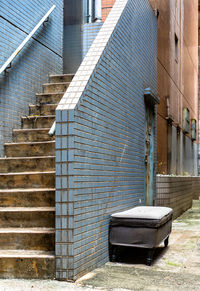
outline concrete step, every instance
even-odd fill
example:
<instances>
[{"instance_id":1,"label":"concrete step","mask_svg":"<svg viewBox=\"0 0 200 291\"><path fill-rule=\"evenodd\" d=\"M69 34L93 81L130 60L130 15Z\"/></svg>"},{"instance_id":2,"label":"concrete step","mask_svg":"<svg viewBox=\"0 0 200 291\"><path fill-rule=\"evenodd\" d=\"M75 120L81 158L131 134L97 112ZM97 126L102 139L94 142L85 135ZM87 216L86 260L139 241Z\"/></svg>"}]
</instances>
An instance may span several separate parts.
<instances>
[{"instance_id":1,"label":"concrete step","mask_svg":"<svg viewBox=\"0 0 200 291\"><path fill-rule=\"evenodd\" d=\"M29 112L30 116L35 115L39 116L46 115L55 115L55 110L57 106L57 104L46 104L40 105L42 104L39 104L35 105L29 105Z\"/></svg>"},{"instance_id":2,"label":"concrete step","mask_svg":"<svg viewBox=\"0 0 200 291\"><path fill-rule=\"evenodd\" d=\"M55 169L55 158L51 156L40 157L32 157L28 156L30 157L18 157L4 158L0 158L0 168L2 173L15 172L37 171L50 171Z\"/></svg>"},{"instance_id":3,"label":"concrete step","mask_svg":"<svg viewBox=\"0 0 200 291\"><path fill-rule=\"evenodd\" d=\"M0 250L0 278L9 279L13 278L36 279L51 279L55 278L55 259L54 252L37 251L23 250Z\"/></svg>"},{"instance_id":4,"label":"concrete step","mask_svg":"<svg viewBox=\"0 0 200 291\"><path fill-rule=\"evenodd\" d=\"M40 128L36 129L14 129L13 132L13 142L33 142L46 141L50 141L55 139L55 135L53 136L49 136L48 133L50 129L51 128L45 128L41 129Z\"/></svg>"},{"instance_id":5,"label":"concrete step","mask_svg":"<svg viewBox=\"0 0 200 291\"><path fill-rule=\"evenodd\" d=\"M11 228L9 227L16 228L20 227L27 228L41 227L54 228L55 226L55 208L53 207L0 207L0 214L1 228Z\"/></svg>"},{"instance_id":6,"label":"concrete step","mask_svg":"<svg viewBox=\"0 0 200 291\"><path fill-rule=\"evenodd\" d=\"M63 83L51 83L43 84L43 92L46 93L52 93L65 92L69 86L70 82L64 82L66 83L61 82Z\"/></svg>"},{"instance_id":7,"label":"concrete step","mask_svg":"<svg viewBox=\"0 0 200 291\"><path fill-rule=\"evenodd\" d=\"M71 82L74 76L74 74L65 74L61 75L50 75L49 79L50 81L50 83L56 83L67 82Z\"/></svg>"},{"instance_id":8,"label":"concrete step","mask_svg":"<svg viewBox=\"0 0 200 291\"><path fill-rule=\"evenodd\" d=\"M40 93L36 94L36 103L39 104L58 104L63 96L65 92L61 92L59 93L49 93L43 94L45 93Z\"/></svg>"},{"instance_id":9,"label":"concrete step","mask_svg":"<svg viewBox=\"0 0 200 291\"><path fill-rule=\"evenodd\" d=\"M0 192L0 203L1 207L21 207L23 204L23 207L54 207L55 205L55 189L53 188L46 188L32 189L34 188L26 189L22 189L18 188L16 189L1 189Z\"/></svg>"},{"instance_id":10,"label":"concrete step","mask_svg":"<svg viewBox=\"0 0 200 291\"><path fill-rule=\"evenodd\" d=\"M54 156L55 154L55 141L44 141L46 142L42 142L16 143L8 143L4 145L4 150L6 158L7 157L25 157L30 156L28 157L45 156Z\"/></svg>"},{"instance_id":11,"label":"concrete step","mask_svg":"<svg viewBox=\"0 0 200 291\"><path fill-rule=\"evenodd\" d=\"M0 228L0 249L3 250L20 250L18 249L29 250L54 251L55 247L55 230L52 228L23 228L19 227L21 228Z\"/></svg>"},{"instance_id":12,"label":"concrete step","mask_svg":"<svg viewBox=\"0 0 200 291\"><path fill-rule=\"evenodd\" d=\"M48 115L46 116L33 116L21 117L21 127L24 129L44 128L51 128L52 125L55 120L55 116L53 115Z\"/></svg>"},{"instance_id":13,"label":"concrete step","mask_svg":"<svg viewBox=\"0 0 200 291\"><path fill-rule=\"evenodd\" d=\"M23 188L27 189L34 188L54 188L55 186L55 171L50 171L46 172L36 172L16 173L0 173L0 188L1 190L6 189L12 189Z\"/></svg>"}]
</instances>

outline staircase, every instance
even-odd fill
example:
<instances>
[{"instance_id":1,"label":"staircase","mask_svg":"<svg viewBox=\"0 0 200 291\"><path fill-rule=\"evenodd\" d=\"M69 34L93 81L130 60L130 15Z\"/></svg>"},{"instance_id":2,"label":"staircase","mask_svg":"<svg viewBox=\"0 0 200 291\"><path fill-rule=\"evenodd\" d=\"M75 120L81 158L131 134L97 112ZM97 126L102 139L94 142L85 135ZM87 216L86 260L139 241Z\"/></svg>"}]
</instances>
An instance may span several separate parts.
<instances>
[{"instance_id":1,"label":"staircase","mask_svg":"<svg viewBox=\"0 0 200 291\"><path fill-rule=\"evenodd\" d=\"M22 117L22 129L17 129L13 130L13 143L8 143L4 145L5 149L5 158L0 158L0 266L0 278L41 278L46 279L55 277L55 259L54 255L55 241L55 201L54 197L55 193L55 139L47 134L55 119L55 108L72 80L73 75L55 75L50 77L50 83L43 85L43 93L36 95L36 105L29 105L30 116L26 117Z\"/></svg>"}]
</instances>

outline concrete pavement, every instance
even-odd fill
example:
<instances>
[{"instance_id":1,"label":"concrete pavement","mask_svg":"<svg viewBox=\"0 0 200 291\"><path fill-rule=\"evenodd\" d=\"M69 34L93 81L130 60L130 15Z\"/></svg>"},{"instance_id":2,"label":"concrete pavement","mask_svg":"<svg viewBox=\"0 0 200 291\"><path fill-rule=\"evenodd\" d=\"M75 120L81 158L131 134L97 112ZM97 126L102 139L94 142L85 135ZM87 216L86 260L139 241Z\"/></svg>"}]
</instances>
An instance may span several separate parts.
<instances>
[{"instance_id":1,"label":"concrete pavement","mask_svg":"<svg viewBox=\"0 0 200 291\"><path fill-rule=\"evenodd\" d=\"M116 263L108 263L104 266L93 271L80 279L75 283L71 283L46 280L0 280L0 290L7 291L13 290L18 291L25 290L38 291L42 290L51 291L76 291L81 290L85 291L98 290L114 291L137 290L185 290L189 291L196 290L200 290L200 200L193 202L193 207L182 215L181 217L173 222L173 230L170 236L169 246L165 249L163 244L159 246L155 254L155 258L151 267L145 266L145 253L143 249L120 249L120 262Z\"/></svg>"}]
</instances>

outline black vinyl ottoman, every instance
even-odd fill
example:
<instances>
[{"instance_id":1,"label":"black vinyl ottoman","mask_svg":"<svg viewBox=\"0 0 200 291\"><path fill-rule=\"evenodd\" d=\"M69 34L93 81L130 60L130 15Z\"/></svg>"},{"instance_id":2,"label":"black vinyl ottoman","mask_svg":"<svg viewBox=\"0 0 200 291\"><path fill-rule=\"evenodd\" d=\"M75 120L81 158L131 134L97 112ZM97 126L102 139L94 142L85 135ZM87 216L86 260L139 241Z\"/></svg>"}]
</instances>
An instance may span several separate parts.
<instances>
[{"instance_id":1,"label":"black vinyl ottoman","mask_svg":"<svg viewBox=\"0 0 200 291\"><path fill-rule=\"evenodd\" d=\"M148 249L147 265L151 265L155 248L164 240L165 248L168 244L168 241L172 226L172 220L173 210L167 207L145 206L139 206L129 210L117 213L111 214L109 237L109 244L110 260L113 261L116 259L116 250L117 246L137 247L144 248Z\"/></svg>"}]
</instances>

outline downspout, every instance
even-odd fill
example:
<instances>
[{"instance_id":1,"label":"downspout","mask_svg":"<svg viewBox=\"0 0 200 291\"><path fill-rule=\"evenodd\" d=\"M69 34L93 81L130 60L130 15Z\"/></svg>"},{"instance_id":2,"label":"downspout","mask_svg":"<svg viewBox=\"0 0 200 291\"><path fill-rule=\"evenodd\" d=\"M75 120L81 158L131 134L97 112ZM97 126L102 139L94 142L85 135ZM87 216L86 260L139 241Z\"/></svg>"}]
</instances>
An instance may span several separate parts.
<instances>
[{"instance_id":1,"label":"downspout","mask_svg":"<svg viewBox=\"0 0 200 291\"><path fill-rule=\"evenodd\" d=\"M88 23L91 23L93 18L93 7L92 3L93 5L93 0L87 0L87 17L88 15L87 20L88 18Z\"/></svg>"},{"instance_id":2,"label":"downspout","mask_svg":"<svg viewBox=\"0 0 200 291\"><path fill-rule=\"evenodd\" d=\"M95 0L95 10L94 21L97 22L101 22L102 18L102 0Z\"/></svg>"}]
</instances>

